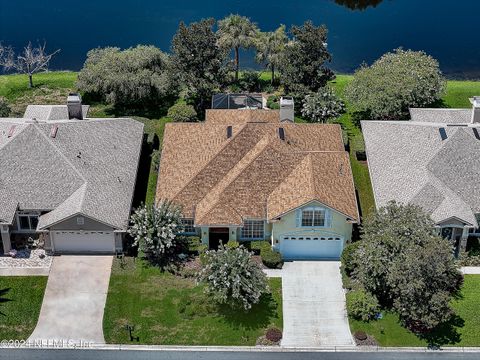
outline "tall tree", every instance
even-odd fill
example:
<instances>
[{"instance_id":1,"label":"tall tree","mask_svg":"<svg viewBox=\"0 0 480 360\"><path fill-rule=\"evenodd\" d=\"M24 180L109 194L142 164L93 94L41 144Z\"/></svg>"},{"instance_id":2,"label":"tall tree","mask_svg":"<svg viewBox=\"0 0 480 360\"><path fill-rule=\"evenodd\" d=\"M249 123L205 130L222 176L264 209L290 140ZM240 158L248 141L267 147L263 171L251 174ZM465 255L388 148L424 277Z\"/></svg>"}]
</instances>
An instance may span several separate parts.
<instances>
[{"instance_id":1,"label":"tall tree","mask_svg":"<svg viewBox=\"0 0 480 360\"><path fill-rule=\"evenodd\" d=\"M33 75L36 73L48 70L49 63L53 56L61 51L59 49L49 54L45 51L46 43L42 44L44 45L39 44L35 47L29 42L20 53L16 54L11 46L4 46L0 44L0 66L3 66L7 71L12 69L20 73L28 75L29 81L29 87L33 88Z\"/></svg>"},{"instance_id":2,"label":"tall tree","mask_svg":"<svg viewBox=\"0 0 480 360\"><path fill-rule=\"evenodd\" d=\"M241 48L248 49L255 45L255 41L258 30L256 24L252 22L249 18L236 14L232 14L218 21L218 33L219 37L218 41L219 45L225 48L232 49L234 50L235 80L238 81L239 67L239 49Z\"/></svg>"},{"instance_id":3,"label":"tall tree","mask_svg":"<svg viewBox=\"0 0 480 360\"><path fill-rule=\"evenodd\" d=\"M324 65L332 60L327 48L327 35L328 31L325 25L316 27L311 21L307 21L301 26L293 26L290 31L293 37L292 41L288 43L285 49L281 64L281 80L288 92L304 93L315 92L326 85L328 81L334 79L334 73Z\"/></svg>"},{"instance_id":4,"label":"tall tree","mask_svg":"<svg viewBox=\"0 0 480 360\"><path fill-rule=\"evenodd\" d=\"M188 26L181 22L177 31L172 40L172 61L173 67L182 84L187 88L187 96L194 101L197 112L203 113L204 109L208 107L212 94L219 91L227 74L227 51L218 45L218 35L212 30L216 20L211 18L192 23Z\"/></svg>"},{"instance_id":5,"label":"tall tree","mask_svg":"<svg viewBox=\"0 0 480 360\"><path fill-rule=\"evenodd\" d=\"M285 46L288 41L285 25L281 24L279 28L272 32L257 32L256 49L257 49L256 60L261 63L265 63L267 67L271 70L271 84L275 84L275 70L279 65Z\"/></svg>"}]
</instances>

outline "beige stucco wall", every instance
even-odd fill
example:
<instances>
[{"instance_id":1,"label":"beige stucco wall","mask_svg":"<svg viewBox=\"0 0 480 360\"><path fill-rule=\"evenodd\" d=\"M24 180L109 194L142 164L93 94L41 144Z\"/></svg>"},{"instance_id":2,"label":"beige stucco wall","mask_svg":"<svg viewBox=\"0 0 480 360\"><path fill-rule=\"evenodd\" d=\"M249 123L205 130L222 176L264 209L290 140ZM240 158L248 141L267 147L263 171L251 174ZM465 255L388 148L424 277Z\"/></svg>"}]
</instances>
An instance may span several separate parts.
<instances>
[{"instance_id":1,"label":"beige stucco wall","mask_svg":"<svg viewBox=\"0 0 480 360\"><path fill-rule=\"evenodd\" d=\"M309 228L297 227L296 220L296 212L295 210L288 213L279 220L273 223L273 232L272 236L274 245L280 244L282 237L289 234L311 234L314 232L317 234L333 234L342 236L344 239L344 245L351 240L352 232L352 224L348 222L346 216L334 210L330 209L332 218L330 227L323 227ZM317 206L324 206L321 204L313 201L304 207Z\"/></svg>"}]
</instances>

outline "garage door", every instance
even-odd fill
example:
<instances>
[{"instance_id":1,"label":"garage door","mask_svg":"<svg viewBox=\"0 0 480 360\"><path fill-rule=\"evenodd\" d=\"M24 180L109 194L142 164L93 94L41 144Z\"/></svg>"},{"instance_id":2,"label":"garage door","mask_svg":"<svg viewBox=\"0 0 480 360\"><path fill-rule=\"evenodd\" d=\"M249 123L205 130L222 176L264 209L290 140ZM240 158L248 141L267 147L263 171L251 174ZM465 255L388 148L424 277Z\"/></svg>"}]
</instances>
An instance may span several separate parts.
<instances>
[{"instance_id":1,"label":"garage door","mask_svg":"<svg viewBox=\"0 0 480 360\"><path fill-rule=\"evenodd\" d=\"M337 259L340 257L343 247L343 238L334 236L286 236L282 238L281 250L282 254L285 259Z\"/></svg>"},{"instance_id":2,"label":"garage door","mask_svg":"<svg viewBox=\"0 0 480 360\"><path fill-rule=\"evenodd\" d=\"M105 231L96 232L92 231L91 232L83 231L85 232L73 231L54 231L53 236L54 252L76 252L80 253L97 252L114 252L115 246L114 233Z\"/></svg>"}]
</instances>

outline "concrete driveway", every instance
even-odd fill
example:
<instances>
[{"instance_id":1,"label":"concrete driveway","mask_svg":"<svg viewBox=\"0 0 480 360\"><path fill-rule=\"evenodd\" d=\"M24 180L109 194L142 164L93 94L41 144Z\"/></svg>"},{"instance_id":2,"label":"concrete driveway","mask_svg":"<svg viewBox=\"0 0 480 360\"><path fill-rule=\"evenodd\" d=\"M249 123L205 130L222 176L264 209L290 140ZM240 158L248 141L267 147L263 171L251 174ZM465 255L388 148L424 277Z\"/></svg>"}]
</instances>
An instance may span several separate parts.
<instances>
[{"instance_id":1,"label":"concrete driveway","mask_svg":"<svg viewBox=\"0 0 480 360\"><path fill-rule=\"evenodd\" d=\"M282 345L288 347L344 346L354 344L349 327L346 311L345 298L340 271L340 262L336 261L298 261L285 263L282 273L283 311L284 327Z\"/></svg>"},{"instance_id":2,"label":"concrete driveway","mask_svg":"<svg viewBox=\"0 0 480 360\"><path fill-rule=\"evenodd\" d=\"M76 343L84 342L105 343L102 326L104 309L108 288L113 256L81 256L73 255L55 257L52 264L38 322L36 327L29 340L42 340L46 341L61 340Z\"/></svg>"}]
</instances>

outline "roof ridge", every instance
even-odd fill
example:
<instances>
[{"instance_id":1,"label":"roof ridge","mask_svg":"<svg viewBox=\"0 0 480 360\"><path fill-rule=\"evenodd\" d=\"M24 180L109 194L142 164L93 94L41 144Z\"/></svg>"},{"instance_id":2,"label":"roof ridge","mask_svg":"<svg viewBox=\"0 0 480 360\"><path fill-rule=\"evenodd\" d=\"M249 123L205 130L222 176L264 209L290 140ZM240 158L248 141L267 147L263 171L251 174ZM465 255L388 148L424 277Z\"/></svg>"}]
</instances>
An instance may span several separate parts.
<instances>
[{"instance_id":1,"label":"roof ridge","mask_svg":"<svg viewBox=\"0 0 480 360\"><path fill-rule=\"evenodd\" d=\"M72 168L82 180L86 183L87 181L86 179L75 166L58 148L43 131L39 128L37 124L31 124L41 135L49 144L49 145L55 149L55 150L67 164L71 166Z\"/></svg>"},{"instance_id":2,"label":"roof ridge","mask_svg":"<svg viewBox=\"0 0 480 360\"><path fill-rule=\"evenodd\" d=\"M224 149L243 132L246 127L247 123L243 124L237 133L233 135L234 136L225 142L225 143L209 161L194 174L193 174L188 182L174 194L170 198L174 199L186 189L196 178L202 171L206 168L222 153ZM222 125L220 126L224 126L226 125Z\"/></svg>"},{"instance_id":3,"label":"roof ridge","mask_svg":"<svg viewBox=\"0 0 480 360\"><path fill-rule=\"evenodd\" d=\"M258 157L264 153L267 148L271 145L272 140L264 135L248 152L240 161L236 163L234 167L200 200L197 205L196 209L198 209L203 202L207 201L208 197L217 195L218 197L222 194L226 187L235 181L248 166L255 161ZM217 200L210 206L206 208L204 214L199 218L202 218L207 215L214 206L218 203L219 199L215 199ZM213 193L219 190L218 194Z\"/></svg>"}]
</instances>

